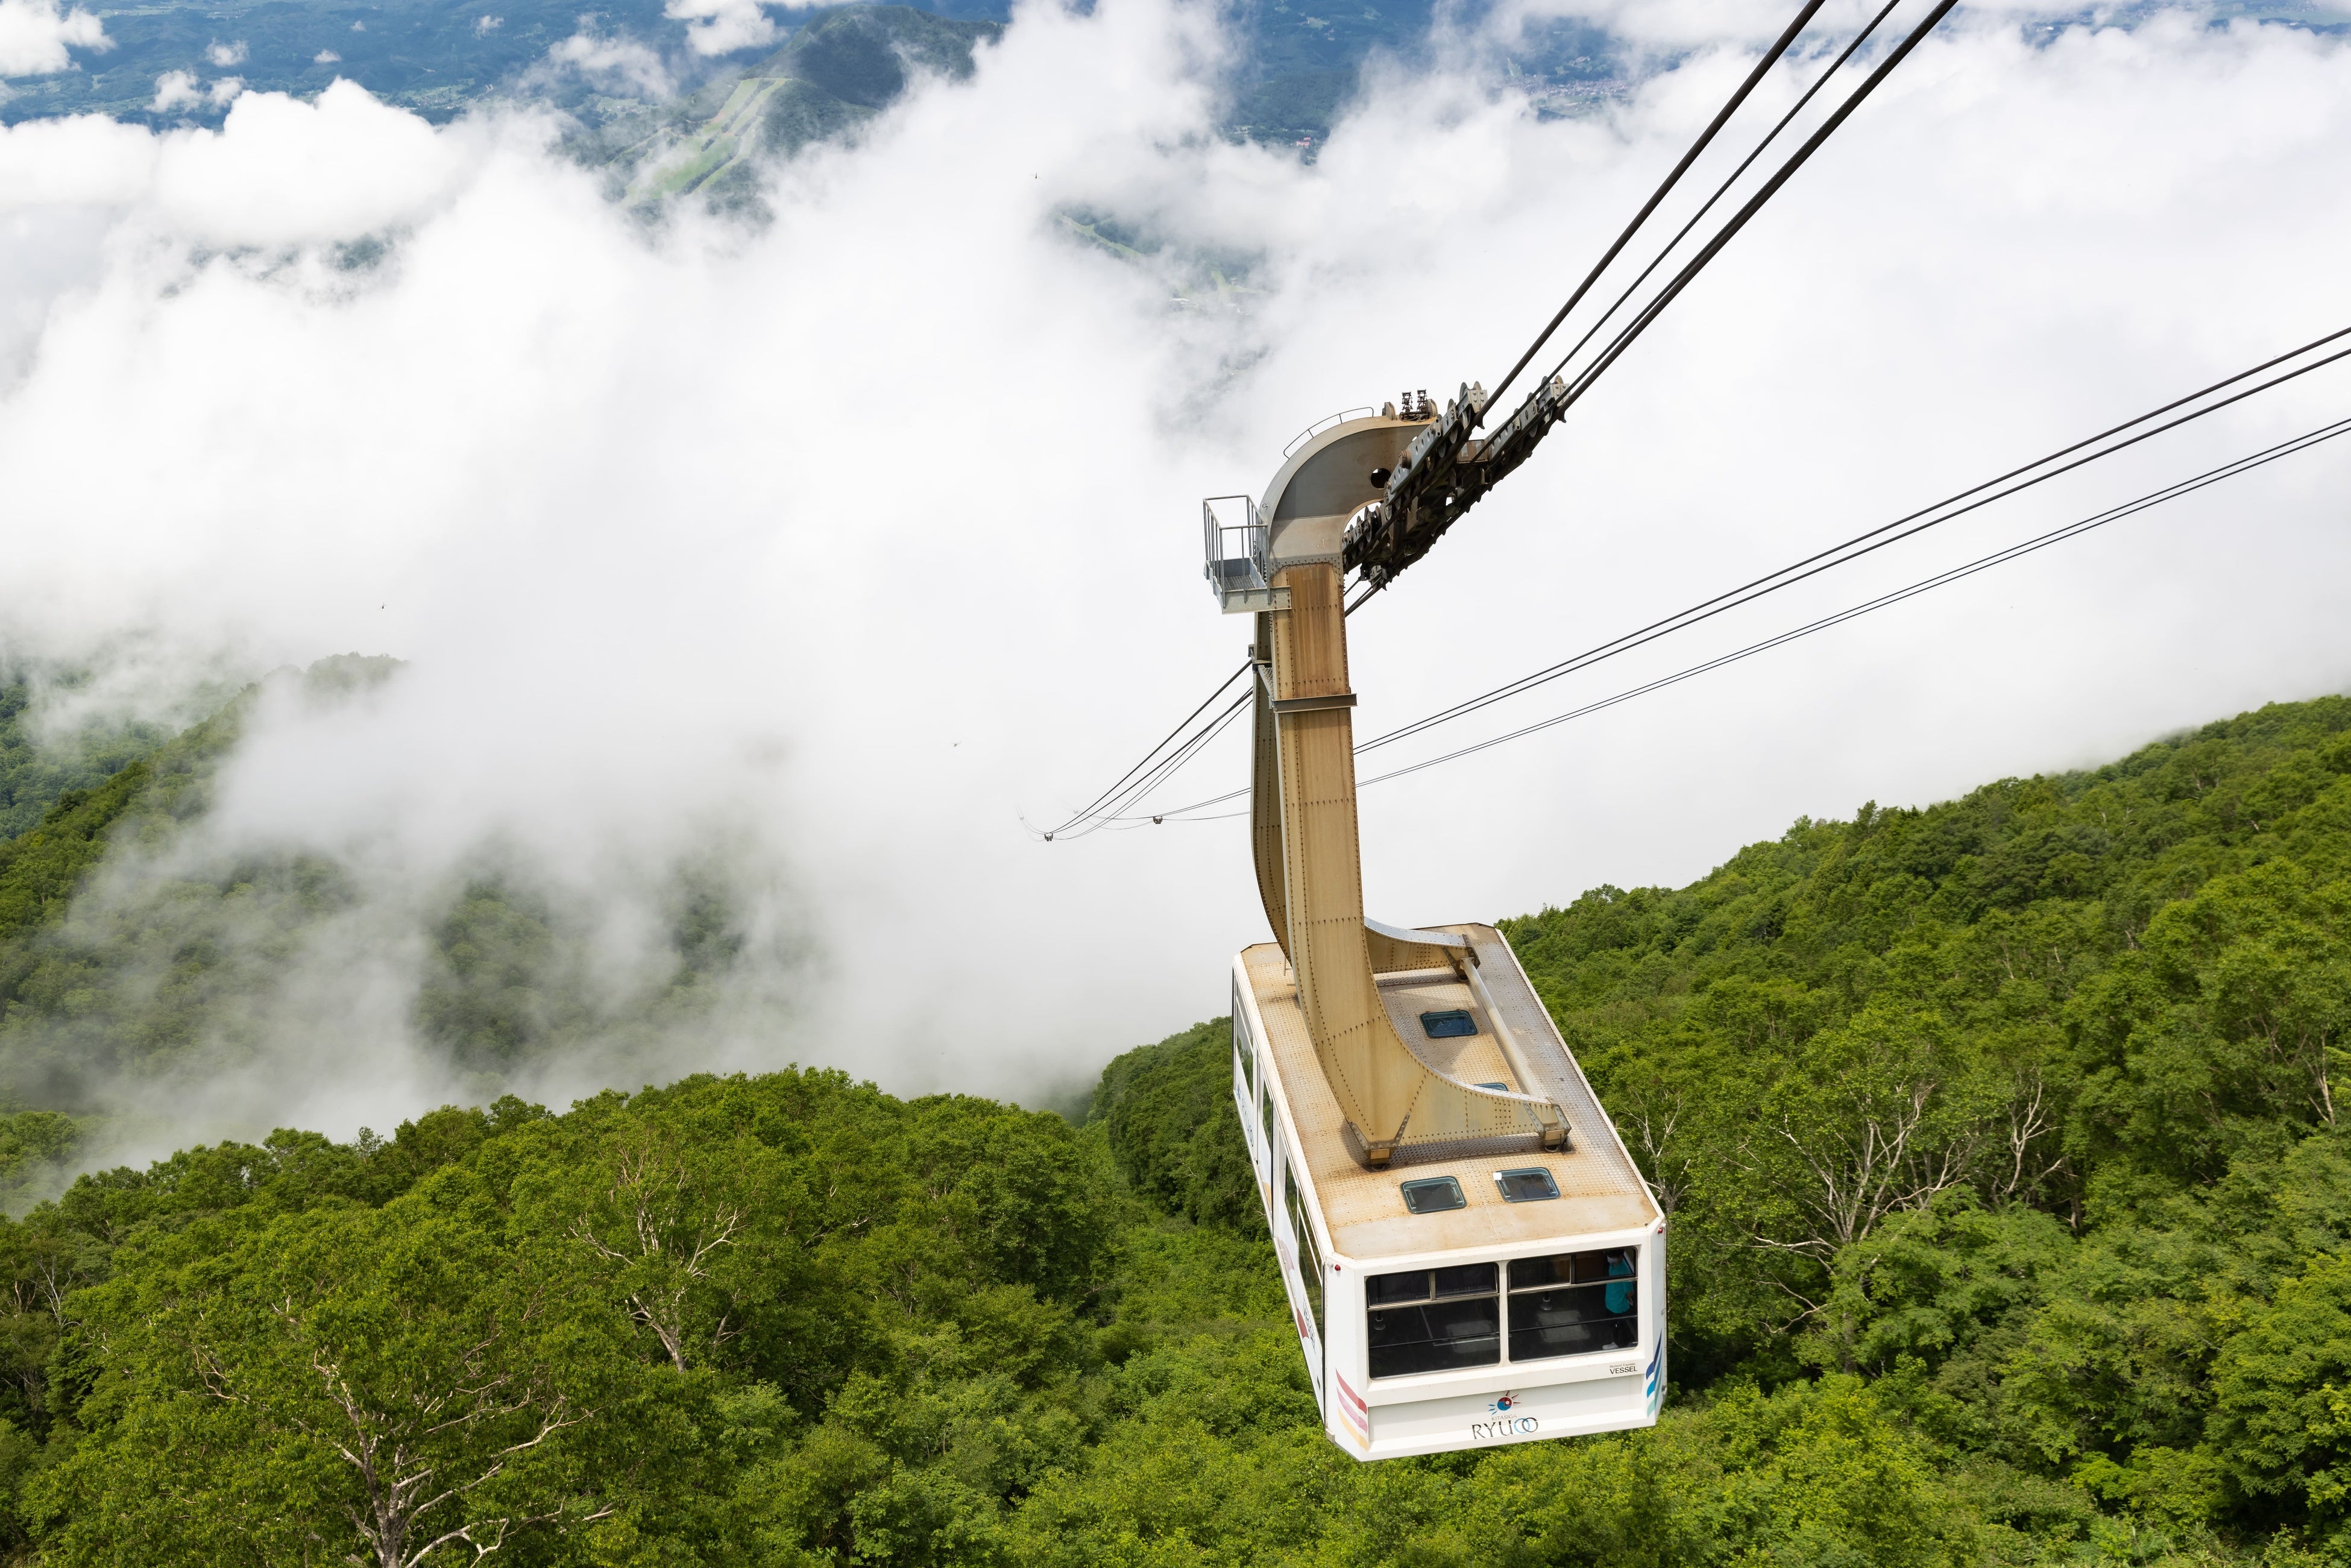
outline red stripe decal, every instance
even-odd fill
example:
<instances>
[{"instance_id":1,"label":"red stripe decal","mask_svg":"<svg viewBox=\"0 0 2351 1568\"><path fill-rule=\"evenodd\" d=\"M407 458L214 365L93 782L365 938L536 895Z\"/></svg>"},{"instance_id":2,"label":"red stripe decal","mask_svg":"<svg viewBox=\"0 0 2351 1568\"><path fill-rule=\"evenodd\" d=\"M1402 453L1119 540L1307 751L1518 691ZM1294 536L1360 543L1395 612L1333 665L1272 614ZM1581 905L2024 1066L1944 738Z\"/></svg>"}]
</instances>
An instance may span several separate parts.
<instances>
[{"instance_id":1,"label":"red stripe decal","mask_svg":"<svg viewBox=\"0 0 2351 1568\"><path fill-rule=\"evenodd\" d=\"M1351 1400L1343 1400L1341 1407L1343 1415L1346 1417L1351 1427L1360 1432L1367 1439L1369 1435L1369 1424L1367 1412L1360 1408Z\"/></svg>"}]
</instances>

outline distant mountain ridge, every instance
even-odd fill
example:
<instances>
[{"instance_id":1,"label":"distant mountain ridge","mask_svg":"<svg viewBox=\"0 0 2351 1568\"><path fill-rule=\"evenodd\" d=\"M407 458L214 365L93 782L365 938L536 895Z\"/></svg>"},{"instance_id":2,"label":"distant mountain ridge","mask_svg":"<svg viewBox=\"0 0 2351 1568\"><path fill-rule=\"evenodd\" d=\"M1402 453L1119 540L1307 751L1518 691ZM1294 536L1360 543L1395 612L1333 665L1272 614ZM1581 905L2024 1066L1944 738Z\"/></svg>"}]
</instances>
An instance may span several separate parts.
<instances>
[{"instance_id":1,"label":"distant mountain ridge","mask_svg":"<svg viewBox=\"0 0 2351 1568\"><path fill-rule=\"evenodd\" d=\"M546 103L575 118L586 131L574 144L594 162L661 153L658 177L636 190L697 190L756 151L788 151L850 131L897 98L910 71L967 75L972 45L998 32L1009 18L1009 0L944 0L933 6L856 5L769 14L791 37L747 67L740 55L705 60L688 48L686 23L665 15L663 0L622 0L588 13L546 0L166 0L136 5L89 5L106 27L107 47L74 49L71 69L8 78L0 88L0 123L90 111L155 125L218 124L239 89L313 96L340 77L437 122L498 98ZM1376 50L1411 57L1427 47L1434 0L1363 0L1311 7L1283 0L1249 0L1230 13L1242 46L1228 80L1228 133L1281 143L1321 141L1354 92L1360 63ZM1556 110L1606 94L1624 75L1618 47L1604 30L1579 21L1531 23L1506 63L1506 73ZM572 37L641 47L676 92L621 71L581 74L549 54ZM182 84L168 99L158 92L167 76Z\"/></svg>"},{"instance_id":2,"label":"distant mountain ridge","mask_svg":"<svg viewBox=\"0 0 2351 1568\"><path fill-rule=\"evenodd\" d=\"M717 197L746 189L756 180L757 154L789 155L813 142L847 137L897 99L921 73L960 81L973 74L975 48L1001 36L1003 25L992 20L959 20L902 5L858 5L829 13L799 30L779 50L738 73L726 73L675 107L663 129L615 155L641 170L628 190L635 200L702 192Z\"/></svg>"}]
</instances>

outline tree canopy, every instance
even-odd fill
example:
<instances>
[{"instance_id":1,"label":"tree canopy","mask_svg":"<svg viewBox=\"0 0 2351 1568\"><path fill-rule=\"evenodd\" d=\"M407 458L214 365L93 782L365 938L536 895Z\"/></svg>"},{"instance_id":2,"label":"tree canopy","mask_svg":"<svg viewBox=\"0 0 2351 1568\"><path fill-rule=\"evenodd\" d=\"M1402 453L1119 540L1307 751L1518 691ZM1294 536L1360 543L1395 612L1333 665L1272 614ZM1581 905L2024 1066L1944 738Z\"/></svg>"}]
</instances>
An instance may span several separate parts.
<instances>
[{"instance_id":1,"label":"tree canopy","mask_svg":"<svg viewBox=\"0 0 2351 1568\"><path fill-rule=\"evenodd\" d=\"M2351 701L2268 707L2080 774L1995 783L1950 804L1798 823L1685 889L1600 889L1505 929L1673 1216L1668 1262L1673 1398L1654 1430L1362 1466L1322 1438L1229 1102L1227 1022L1212 1019L1112 1061L1081 1123L961 1095L901 1100L833 1071L696 1078L549 1111L515 1099L437 1112L345 1145L297 1130L92 1175L0 1228L0 1537L16 1561L59 1563L1259 1565L1635 1564L2314 1563L2351 1559L2351 1142L2337 1109L2351 1002Z\"/></svg>"}]
</instances>

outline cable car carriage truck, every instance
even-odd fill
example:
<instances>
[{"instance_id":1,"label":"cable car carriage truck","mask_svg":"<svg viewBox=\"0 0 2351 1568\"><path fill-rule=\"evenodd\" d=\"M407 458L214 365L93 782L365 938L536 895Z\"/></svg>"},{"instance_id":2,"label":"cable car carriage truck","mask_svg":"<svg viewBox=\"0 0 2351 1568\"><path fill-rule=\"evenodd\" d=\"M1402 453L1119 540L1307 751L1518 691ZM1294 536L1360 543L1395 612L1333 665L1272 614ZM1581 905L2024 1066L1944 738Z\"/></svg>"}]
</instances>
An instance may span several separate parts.
<instances>
[{"instance_id":1,"label":"cable car carriage truck","mask_svg":"<svg viewBox=\"0 0 2351 1568\"><path fill-rule=\"evenodd\" d=\"M1474 457L1465 434L1479 394L1468 388L1440 421L1423 404L1337 423L1295 447L1262 500L1221 497L1205 504L1208 575L1226 612L1255 615L1251 830L1258 885L1276 941L1245 948L1232 966L1233 1085L1325 1434L1357 1458L1385 1458L1654 1425L1665 1391L1665 1217L1508 945L1491 925L1402 929L1367 919L1363 908L1343 583L1394 476L1437 455ZM1427 547L1405 515L1391 529L1410 560Z\"/></svg>"}]
</instances>

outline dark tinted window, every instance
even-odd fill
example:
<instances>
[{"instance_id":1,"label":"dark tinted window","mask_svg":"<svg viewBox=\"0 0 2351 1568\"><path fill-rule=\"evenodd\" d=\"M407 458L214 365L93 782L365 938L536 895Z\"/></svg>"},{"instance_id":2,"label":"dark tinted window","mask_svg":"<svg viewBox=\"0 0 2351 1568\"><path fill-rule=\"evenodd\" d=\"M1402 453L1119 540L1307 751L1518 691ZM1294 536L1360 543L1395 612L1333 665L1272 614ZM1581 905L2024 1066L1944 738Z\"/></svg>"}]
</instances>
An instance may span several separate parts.
<instances>
[{"instance_id":1,"label":"dark tinted window","mask_svg":"<svg viewBox=\"0 0 2351 1568\"><path fill-rule=\"evenodd\" d=\"M1583 1283L1633 1278L1637 1270L1637 1249L1618 1249L1512 1260L1510 1265L1510 1287L1515 1290L1570 1283Z\"/></svg>"},{"instance_id":2,"label":"dark tinted window","mask_svg":"<svg viewBox=\"0 0 2351 1568\"><path fill-rule=\"evenodd\" d=\"M1499 1298L1489 1296L1458 1298L1419 1305L1374 1308L1368 1312L1369 1373L1375 1378L1496 1364L1499 1358Z\"/></svg>"},{"instance_id":3,"label":"dark tinted window","mask_svg":"<svg viewBox=\"0 0 2351 1568\"><path fill-rule=\"evenodd\" d=\"M1581 1252L1573 1255L1575 1283L1583 1283L1610 1280L1629 1280L1637 1273L1637 1250L1633 1249L1619 1249L1604 1251Z\"/></svg>"},{"instance_id":4,"label":"dark tinted window","mask_svg":"<svg viewBox=\"0 0 2351 1568\"><path fill-rule=\"evenodd\" d=\"M1372 1305L1496 1292L1499 1272L1496 1264L1489 1262L1449 1267L1435 1270L1419 1270L1366 1277L1366 1300Z\"/></svg>"},{"instance_id":5,"label":"dark tinted window","mask_svg":"<svg viewBox=\"0 0 2351 1568\"><path fill-rule=\"evenodd\" d=\"M1621 1283L1567 1287L1512 1293L1508 1299L1511 1359L1518 1362L1634 1347L1638 1339L1636 1284L1628 1279Z\"/></svg>"},{"instance_id":6,"label":"dark tinted window","mask_svg":"<svg viewBox=\"0 0 2351 1568\"><path fill-rule=\"evenodd\" d=\"M1509 1265L1510 1286L1513 1290L1568 1283L1572 1278L1570 1260L1566 1255L1512 1260Z\"/></svg>"},{"instance_id":7,"label":"dark tinted window","mask_svg":"<svg viewBox=\"0 0 2351 1568\"><path fill-rule=\"evenodd\" d=\"M1407 1211L1416 1215L1458 1209L1466 1207L1466 1199L1458 1180L1451 1176L1405 1182L1400 1186Z\"/></svg>"},{"instance_id":8,"label":"dark tinted window","mask_svg":"<svg viewBox=\"0 0 2351 1568\"><path fill-rule=\"evenodd\" d=\"M1318 1249L1295 1179L1286 1181L1287 1209L1293 1239L1297 1248L1301 1277L1309 1301L1311 1315L1319 1336L1324 1330L1322 1265Z\"/></svg>"},{"instance_id":9,"label":"dark tinted window","mask_svg":"<svg viewBox=\"0 0 2351 1568\"><path fill-rule=\"evenodd\" d=\"M1510 1203L1552 1199L1559 1197L1559 1190L1552 1175L1547 1169L1530 1168L1498 1172L1495 1178L1502 1197Z\"/></svg>"},{"instance_id":10,"label":"dark tinted window","mask_svg":"<svg viewBox=\"0 0 2351 1568\"><path fill-rule=\"evenodd\" d=\"M1432 1039L1457 1038L1476 1035L1479 1031L1473 1016L1464 1009L1422 1012L1420 1019L1426 1034Z\"/></svg>"},{"instance_id":11,"label":"dark tinted window","mask_svg":"<svg viewBox=\"0 0 2351 1568\"><path fill-rule=\"evenodd\" d=\"M1487 1262L1439 1269L1434 1271L1434 1294L1440 1298L1461 1295L1494 1293L1497 1288L1498 1270L1496 1263Z\"/></svg>"}]
</instances>

